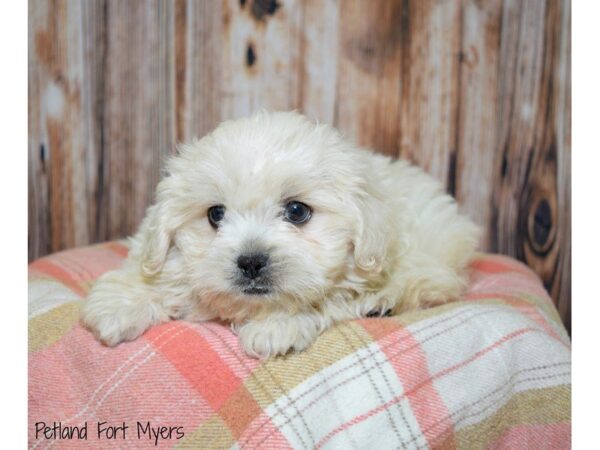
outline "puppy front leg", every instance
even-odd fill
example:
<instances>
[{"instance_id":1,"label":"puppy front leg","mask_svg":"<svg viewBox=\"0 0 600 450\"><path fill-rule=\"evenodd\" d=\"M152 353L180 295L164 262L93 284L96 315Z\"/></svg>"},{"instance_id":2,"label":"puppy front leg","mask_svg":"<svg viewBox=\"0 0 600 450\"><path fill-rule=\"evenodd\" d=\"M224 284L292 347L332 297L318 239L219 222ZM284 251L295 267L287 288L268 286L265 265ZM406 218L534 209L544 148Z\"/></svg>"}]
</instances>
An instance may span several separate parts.
<instances>
[{"instance_id":1,"label":"puppy front leg","mask_svg":"<svg viewBox=\"0 0 600 450\"><path fill-rule=\"evenodd\" d=\"M84 325L94 333L97 339L109 346L114 346L124 341L130 341L138 337L147 329L153 325L170 319L169 311L163 305L163 294L158 286L151 284L133 267L126 267L122 269L109 272L98 279L82 306L81 315Z\"/></svg>"},{"instance_id":2,"label":"puppy front leg","mask_svg":"<svg viewBox=\"0 0 600 450\"><path fill-rule=\"evenodd\" d=\"M291 351L299 352L309 347L317 337L329 324L325 323L326 318L310 313L300 313L296 315L274 314L261 320L252 320L236 328L242 347L249 356L260 358L267 358L271 356L283 355Z\"/></svg>"}]
</instances>

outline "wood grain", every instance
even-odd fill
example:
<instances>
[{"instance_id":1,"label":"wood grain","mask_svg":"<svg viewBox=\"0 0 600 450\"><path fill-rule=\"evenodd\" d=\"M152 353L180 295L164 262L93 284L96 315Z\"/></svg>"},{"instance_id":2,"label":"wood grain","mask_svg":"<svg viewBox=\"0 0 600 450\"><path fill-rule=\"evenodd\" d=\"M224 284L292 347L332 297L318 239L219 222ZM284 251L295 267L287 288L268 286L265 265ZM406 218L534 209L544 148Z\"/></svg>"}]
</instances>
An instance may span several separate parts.
<instances>
[{"instance_id":1,"label":"wood grain","mask_svg":"<svg viewBox=\"0 0 600 450\"><path fill-rule=\"evenodd\" d=\"M497 128L498 78L500 60L499 56L502 12L502 2L498 0L483 2L470 0L463 2L461 14L462 24L459 59L460 63L458 108L455 151L454 156L455 165L449 167L449 175L448 186L459 202L461 209L480 224L488 224L492 213L491 196L494 185L488 181L494 178L496 148L498 132ZM483 227L482 246L488 247L491 239L489 227Z\"/></svg>"},{"instance_id":2,"label":"wood grain","mask_svg":"<svg viewBox=\"0 0 600 450\"><path fill-rule=\"evenodd\" d=\"M29 4L29 260L63 249L133 234L153 197L166 155L176 151L176 144L207 133L222 120L246 115L258 109L297 109L320 121L333 123L359 144L390 155L410 158L441 180L458 199L461 208L483 227L482 249L514 255L536 270L549 290L566 324L570 328L570 119L570 0L380 0L374 3L355 0L159 0L151 2L140 0L32 0Z\"/></svg>"},{"instance_id":3,"label":"wood grain","mask_svg":"<svg viewBox=\"0 0 600 450\"><path fill-rule=\"evenodd\" d=\"M225 23L223 40L224 46L223 54L225 58L223 69L224 90L223 95L223 117L234 118L245 116L260 108L266 108L270 110L287 110L297 108L299 100L300 81L299 60L301 45L302 2L295 0L277 1L273 0L247 1L232 0L223 2Z\"/></svg>"},{"instance_id":4,"label":"wood grain","mask_svg":"<svg viewBox=\"0 0 600 450\"><path fill-rule=\"evenodd\" d=\"M401 74L404 78L402 91L400 131L400 155L413 161L423 167L446 185L449 185L449 169L454 164L453 160L456 149L456 134L458 105L460 35L461 25L460 2L428 0L416 0L407 2L405 13L405 37L403 62Z\"/></svg>"},{"instance_id":5,"label":"wood grain","mask_svg":"<svg viewBox=\"0 0 600 450\"><path fill-rule=\"evenodd\" d=\"M176 49L176 58L177 126L177 142L188 141L194 137L201 137L212 129L221 121L224 86L222 82L223 70L223 44L221 38L226 21L224 9L219 2L199 2L194 0L180 1L176 2L177 16L174 26Z\"/></svg>"},{"instance_id":6,"label":"wood grain","mask_svg":"<svg viewBox=\"0 0 600 450\"><path fill-rule=\"evenodd\" d=\"M303 16L299 65L300 74L299 89L299 108L310 117L329 123L334 123L337 93L336 89L338 74L338 54L339 1L335 0L308 0L303 3Z\"/></svg>"},{"instance_id":7,"label":"wood grain","mask_svg":"<svg viewBox=\"0 0 600 450\"><path fill-rule=\"evenodd\" d=\"M552 296L557 305L559 313L565 323L567 329L571 331L571 5L570 0L566 0L558 5L560 12L560 24L557 24L560 35L558 68L556 66L555 100L556 110L555 121L557 145L557 187L558 219L559 251L557 267L553 280Z\"/></svg>"},{"instance_id":8,"label":"wood grain","mask_svg":"<svg viewBox=\"0 0 600 450\"><path fill-rule=\"evenodd\" d=\"M559 307L566 324L570 328L570 301L565 305L565 298L570 299L570 180L566 174L570 167L570 145L568 139L570 127L570 117L568 69L568 28L570 8L568 3L531 1L525 2L506 3L503 13L503 37L501 57L500 94L505 100L500 107L500 136L493 196L494 213L490 227L492 240L490 249L514 256L524 261L538 273ZM513 33L518 37L516 44L508 37Z\"/></svg>"},{"instance_id":9,"label":"wood grain","mask_svg":"<svg viewBox=\"0 0 600 450\"><path fill-rule=\"evenodd\" d=\"M98 124L96 119L97 91L94 84L98 82L96 71L98 66L97 37L100 25L95 18L102 17L103 3L71 3L64 1L30 2L30 15L31 19L29 69L29 122L30 138L29 142L30 258L77 245L83 245L97 238L93 220L96 199L94 193L98 150Z\"/></svg>"},{"instance_id":10,"label":"wood grain","mask_svg":"<svg viewBox=\"0 0 600 450\"><path fill-rule=\"evenodd\" d=\"M401 65L401 29L402 3L395 1L384 1L368 3L357 0L347 0L340 3L339 73L336 97L335 124L360 145L375 148L380 151L394 156L398 156L398 149L400 113L399 107L401 80L399 69Z\"/></svg>"}]
</instances>

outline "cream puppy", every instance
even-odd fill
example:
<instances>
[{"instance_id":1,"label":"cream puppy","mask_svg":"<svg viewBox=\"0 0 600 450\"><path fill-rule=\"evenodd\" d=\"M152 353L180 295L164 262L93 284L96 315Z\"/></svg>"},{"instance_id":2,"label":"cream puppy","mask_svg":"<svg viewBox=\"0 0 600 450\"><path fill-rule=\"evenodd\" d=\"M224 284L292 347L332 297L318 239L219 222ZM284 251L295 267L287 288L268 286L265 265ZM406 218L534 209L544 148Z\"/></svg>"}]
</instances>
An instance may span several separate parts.
<instances>
[{"instance_id":1,"label":"cream puppy","mask_svg":"<svg viewBox=\"0 0 600 450\"><path fill-rule=\"evenodd\" d=\"M152 325L173 319L200 321L219 319L230 322L247 354L260 358L306 349L322 331L339 321L374 315L395 314L458 298L465 284L465 268L474 253L479 233L473 223L458 213L456 203L436 181L415 166L355 147L329 125L313 123L300 114L289 112L260 112L248 118L221 123L210 135L179 148L179 153L168 161L166 175L158 185L156 200L132 240L130 253L123 267L99 278L82 307L83 322L104 343L111 346L136 338Z\"/></svg>"}]
</instances>

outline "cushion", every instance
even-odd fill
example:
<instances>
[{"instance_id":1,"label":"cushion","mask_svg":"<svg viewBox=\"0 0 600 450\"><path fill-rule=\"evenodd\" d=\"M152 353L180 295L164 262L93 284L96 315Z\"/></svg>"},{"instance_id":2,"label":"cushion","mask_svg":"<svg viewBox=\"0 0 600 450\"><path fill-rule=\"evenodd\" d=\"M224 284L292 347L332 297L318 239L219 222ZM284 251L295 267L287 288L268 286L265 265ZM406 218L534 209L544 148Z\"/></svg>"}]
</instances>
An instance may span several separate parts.
<instances>
[{"instance_id":1,"label":"cushion","mask_svg":"<svg viewBox=\"0 0 600 450\"><path fill-rule=\"evenodd\" d=\"M331 448L570 448L570 340L549 297L538 277L526 266L505 256L482 254L471 264L470 286L461 301L394 317L363 319L340 324L322 334L307 351L263 361L246 357L229 327L221 322L193 323L174 321L151 328L139 339L110 349L100 344L78 323L78 309L95 279L105 271L119 267L128 252L124 242L111 242L54 254L29 264L29 445L34 448L216 448Z\"/></svg>"}]
</instances>

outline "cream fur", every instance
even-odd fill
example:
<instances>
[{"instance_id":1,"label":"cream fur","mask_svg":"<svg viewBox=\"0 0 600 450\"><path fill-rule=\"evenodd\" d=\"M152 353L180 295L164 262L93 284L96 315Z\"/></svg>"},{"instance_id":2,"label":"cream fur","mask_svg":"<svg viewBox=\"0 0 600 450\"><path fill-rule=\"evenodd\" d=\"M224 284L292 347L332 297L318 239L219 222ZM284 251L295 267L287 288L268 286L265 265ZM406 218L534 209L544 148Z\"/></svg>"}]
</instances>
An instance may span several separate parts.
<instances>
[{"instance_id":1,"label":"cream fur","mask_svg":"<svg viewBox=\"0 0 600 450\"><path fill-rule=\"evenodd\" d=\"M261 358L306 349L322 331L338 321L363 317L370 312L392 310L394 314L456 299L465 285L464 270L476 247L479 232L473 223L457 212L457 205L440 184L418 168L353 146L329 125L314 124L297 112L258 113L248 118L223 123L209 135L179 148L179 154L168 161L167 174L158 185L156 205L151 206L137 234L131 239L131 250L123 268L101 276L82 307L83 322L108 346L136 338L150 326L172 319L203 320L219 318L230 322L247 353ZM245 295L230 282L236 275L236 259L240 252L255 247L268 250L272 262L274 293L256 296ZM312 206L313 216L309 222L297 227L282 219L283 205L292 198ZM210 226L206 216L208 208L218 203L226 206L225 217L217 231Z\"/></svg>"}]
</instances>

